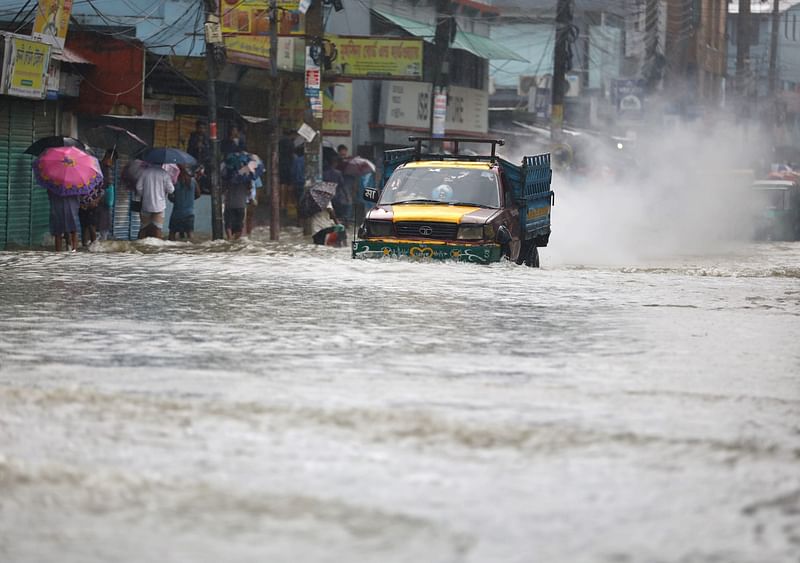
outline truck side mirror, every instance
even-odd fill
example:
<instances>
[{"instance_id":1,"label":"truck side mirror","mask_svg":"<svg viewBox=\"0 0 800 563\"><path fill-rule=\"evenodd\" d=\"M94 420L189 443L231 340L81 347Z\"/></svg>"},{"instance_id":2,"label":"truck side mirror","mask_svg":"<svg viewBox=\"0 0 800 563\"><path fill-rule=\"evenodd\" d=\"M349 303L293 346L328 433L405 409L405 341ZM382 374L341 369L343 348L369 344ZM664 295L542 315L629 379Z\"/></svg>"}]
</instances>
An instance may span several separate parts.
<instances>
[{"instance_id":1,"label":"truck side mirror","mask_svg":"<svg viewBox=\"0 0 800 563\"><path fill-rule=\"evenodd\" d=\"M379 198L380 194L379 190L375 188L368 188L370 187L364 189L363 194L363 200L373 203L377 203Z\"/></svg>"}]
</instances>

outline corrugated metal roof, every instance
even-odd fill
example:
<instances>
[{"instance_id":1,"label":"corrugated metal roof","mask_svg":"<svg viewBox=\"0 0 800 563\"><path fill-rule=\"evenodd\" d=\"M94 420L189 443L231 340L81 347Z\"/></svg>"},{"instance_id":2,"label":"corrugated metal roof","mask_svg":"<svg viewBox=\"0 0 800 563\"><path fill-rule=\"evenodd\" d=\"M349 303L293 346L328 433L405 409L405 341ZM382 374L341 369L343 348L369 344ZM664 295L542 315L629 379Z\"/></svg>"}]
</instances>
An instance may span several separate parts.
<instances>
[{"instance_id":1,"label":"corrugated metal roof","mask_svg":"<svg viewBox=\"0 0 800 563\"><path fill-rule=\"evenodd\" d=\"M81 64L94 65L94 63L83 57L76 52L66 47L61 52L53 51L52 56L54 59L69 63L76 64Z\"/></svg>"},{"instance_id":2,"label":"corrugated metal roof","mask_svg":"<svg viewBox=\"0 0 800 563\"><path fill-rule=\"evenodd\" d=\"M451 47L468 51L481 58L493 60L508 60L524 62L529 62L513 51L507 48L488 37L458 30L453 43ZM435 29L433 25L403 17L381 9L371 8L374 12L410 33L432 43L435 35Z\"/></svg>"}]
</instances>

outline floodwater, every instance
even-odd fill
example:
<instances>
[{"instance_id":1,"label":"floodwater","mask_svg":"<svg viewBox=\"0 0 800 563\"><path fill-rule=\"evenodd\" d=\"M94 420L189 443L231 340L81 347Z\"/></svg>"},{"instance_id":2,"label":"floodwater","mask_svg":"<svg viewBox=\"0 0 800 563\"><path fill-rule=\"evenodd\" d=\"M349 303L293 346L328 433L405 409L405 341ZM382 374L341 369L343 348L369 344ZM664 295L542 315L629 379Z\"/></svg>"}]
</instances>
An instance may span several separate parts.
<instances>
[{"instance_id":1,"label":"floodwater","mask_svg":"<svg viewBox=\"0 0 800 563\"><path fill-rule=\"evenodd\" d=\"M710 253L606 265L559 256L556 232L539 271L515 266L351 260L347 249L311 248L294 232L278 245L261 238L233 243L104 243L79 253L0 252L0 561L7 562L419 562L798 562L800 555L800 243L770 243L735 246Z\"/></svg>"}]
</instances>

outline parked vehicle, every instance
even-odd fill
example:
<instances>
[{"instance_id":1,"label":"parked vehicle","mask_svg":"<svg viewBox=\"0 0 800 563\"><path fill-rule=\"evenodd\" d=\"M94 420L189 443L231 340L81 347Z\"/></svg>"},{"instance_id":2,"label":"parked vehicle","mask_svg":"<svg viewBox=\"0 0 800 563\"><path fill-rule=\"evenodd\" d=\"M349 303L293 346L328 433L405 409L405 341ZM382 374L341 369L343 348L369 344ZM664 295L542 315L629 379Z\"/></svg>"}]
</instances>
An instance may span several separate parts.
<instances>
[{"instance_id":1,"label":"parked vehicle","mask_svg":"<svg viewBox=\"0 0 800 563\"><path fill-rule=\"evenodd\" d=\"M497 156L495 149L505 143L501 140L477 141L473 139L455 138L438 139L455 145L454 154L434 154L423 151L422 142L431 138L411 137L414 147L388 151L384 155L384 181L382 189L365 190L365 199L377 204L368 213L353 245L353 257L401 256L480 263L495 262L505 258L533 267L539 267L538 248L547 246L550 234L550 217L555 194L550 188L552 174L549 154L525 157L519 166ZM491 153L487 155L459 154L459 144L465 142L491 144Z\"/></svg>"},{"instance_id":2,"label":"parked vehicle","mask_svg":"<svg viewBox=\"0 0 800 563\"><path fill-rule=\"evenodd\" d=\"M796 180L780 179L759 180L752 184L750 191L750 209L752 214L754 227L754 237L758 240L800 240L800 185Z\"/></svg>"}]
</instances>

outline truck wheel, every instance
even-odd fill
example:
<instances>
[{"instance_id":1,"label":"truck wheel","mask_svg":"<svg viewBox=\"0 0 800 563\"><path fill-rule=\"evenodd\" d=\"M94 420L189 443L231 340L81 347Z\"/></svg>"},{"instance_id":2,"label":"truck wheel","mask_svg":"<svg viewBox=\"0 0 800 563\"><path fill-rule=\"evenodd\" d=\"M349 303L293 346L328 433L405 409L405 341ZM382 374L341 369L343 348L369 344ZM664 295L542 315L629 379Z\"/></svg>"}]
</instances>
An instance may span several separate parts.
<instances>
[{"instance_id":1,"label":"truck wheel","mask_svg":"<svg viewBox=\"0 0 800 563\"><path fill-rule=\"evenodd\" d=\"M533 244L531 244L531 248L525 261L525 265L529 267L538 268L540 267L540 261L539 257L538 248Z\"/></svg>"},{"instance_id":2,"label":"truck wheel","mask_svg":"<svg viewBox=\"0 0 800 563\"><path fill-rule=\"evenodd\" d=\"M527 266L536 268L540 267L539 255L538 250L533 240L522 241L522 243L516 263L519 265L525 264Z\"/></svg>"}]
</instances>

